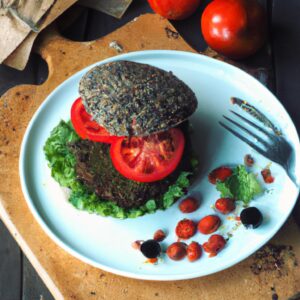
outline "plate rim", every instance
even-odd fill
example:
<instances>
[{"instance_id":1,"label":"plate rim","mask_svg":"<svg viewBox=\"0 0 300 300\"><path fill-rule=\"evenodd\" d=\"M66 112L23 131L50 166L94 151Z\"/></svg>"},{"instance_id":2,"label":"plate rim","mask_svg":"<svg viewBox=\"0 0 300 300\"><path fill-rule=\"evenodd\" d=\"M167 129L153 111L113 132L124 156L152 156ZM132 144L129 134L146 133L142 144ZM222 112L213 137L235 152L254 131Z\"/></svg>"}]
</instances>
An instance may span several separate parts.
<instances>
[{"instance_id":1,"label":"plate rim","mask_svg":"<svg viewBox=\"0 0 300 300\"><path fill-rule=\"evenodd\" d=\"M263 243L259 243L251 252L242 256L237 260L230 263L226 264L221 267L203 274L196 272L185 274L164 274L160 275L154 274L146 274L134 273L130 271L126 271L96 262L75 250L55 234L47 223L38 212L27 188L25 177L25 154L31 130L39 114L55 94L66 85L68 81L79 73L84 72L97 65L121 59L140 57L150 55L168 54L177 56L198 58L209 61L220 66L225 65L235 71L241 72L252 80L259 84L264 89L273 96L282 111L284 111L289 122L293 127L296 133L298 148L300 146L298 131L293 121L283 105L271 91L255 78L243 70L226 62L217 60L202 54L175 50L146 50L144 51L136 51L113 56L89 65L78 71L58 85L43 101L33 115L27 127L21 143L19 158L19 175L23 194L26 202L32 214L42 228L51 239L59 246L68 253L80 260L88 264L111 273L127 277L136 279L156 281L170 281L191 279L209 275L225 270L241 262L250 256L269 241L279 230L287 220L291 213L296 203L299 196L299 186L297 189L297 195L285 218L272 230L271 234Z\"/></svg>"}]
</instances>

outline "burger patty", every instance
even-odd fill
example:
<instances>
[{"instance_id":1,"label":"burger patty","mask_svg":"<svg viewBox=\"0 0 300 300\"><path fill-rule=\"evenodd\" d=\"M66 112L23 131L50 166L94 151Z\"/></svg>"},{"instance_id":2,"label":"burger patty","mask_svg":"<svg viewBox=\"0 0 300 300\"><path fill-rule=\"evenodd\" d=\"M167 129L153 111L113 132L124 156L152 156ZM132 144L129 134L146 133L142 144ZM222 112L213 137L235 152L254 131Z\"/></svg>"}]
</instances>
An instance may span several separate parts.
<instances>
[{"instance_id":1,"label":"burger patty","mask_svg":"<svg viewBox=\"0 0 300 300\"><path fill-rule=\"evenodd\" d=\"M166 130L177 125L185 120L196 110L198 103L194 92L182 81L170 72L145 64L128 61L115 61L94 67L83 76L79 84L79 92L86 110L90 114L97 123L106 128L112 135L123 136L145 136L157 132Z\"/></svg>"},{"instance_id":2,"label":"burger patty","mask_svg":"<svg viewBox=\"0 0 300 300\"><path fill-rule=\"evenodd\" d=\"M84 184L91 192L95 192L101 199L114 201L118 206L125 208L132 208L141 206L150 199L158 199L168 190L169 186L175 182L181 171L190 171L191 169L189 152L190 151L189 143L186 143L185 150L181 161L177 168L174 172L164 179L159 181L148 183L136 182L123 177L114 167L111 160L109 151L110 149L110 145L102 143L98 143L87 140L79 140L79 141L69 144L69 148L76 158L76 172L78 180Z\"/></svg>"}]
</instances>

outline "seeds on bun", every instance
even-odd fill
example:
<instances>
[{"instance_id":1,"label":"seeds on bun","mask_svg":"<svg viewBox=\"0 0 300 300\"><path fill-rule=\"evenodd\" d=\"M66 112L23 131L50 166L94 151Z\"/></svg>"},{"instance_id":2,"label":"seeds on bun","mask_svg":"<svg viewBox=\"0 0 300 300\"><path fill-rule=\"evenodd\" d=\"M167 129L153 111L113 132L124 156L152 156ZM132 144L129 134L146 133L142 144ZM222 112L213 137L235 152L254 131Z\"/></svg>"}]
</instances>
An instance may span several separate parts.
<instances>
[{"instance_id":1,"label":"seeds on bun","mask_svg":"<svg viewBox=\"0 0 300 300\"><path fill-rule=\"evenodd\" d=\"M185 83L169 72L160 69L149 65L128 61L116 61L94 67L82 77L79 86L79 92L87 112L92 115L95 121L106 129L110 134L118 136L145 136L157 132L166 130L179 124L188 118L197 108L197 100L194 93Z\"/></svg>"}]
</instances>

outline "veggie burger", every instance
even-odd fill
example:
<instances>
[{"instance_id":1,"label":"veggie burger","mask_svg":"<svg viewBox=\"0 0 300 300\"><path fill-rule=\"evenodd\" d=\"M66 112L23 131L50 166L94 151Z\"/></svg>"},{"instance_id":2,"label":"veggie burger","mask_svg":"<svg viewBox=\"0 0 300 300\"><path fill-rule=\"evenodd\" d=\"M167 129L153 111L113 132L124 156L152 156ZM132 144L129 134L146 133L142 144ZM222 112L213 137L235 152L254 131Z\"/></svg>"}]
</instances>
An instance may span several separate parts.
<instances>
[{"instance_id":1,"label":"veggie burger","mask_svg":"<svg viewBox=\"0 0 300 300\"><path fill-rule=\"evenodd\" d=\"M69 200L75 207L102 215L120 218L135 217L169 207L186 192L193 170L193 164L190 144L188 118L197 108L197 100L194 93L186 84L171 73L149 65L126 61L115 61L94 67L83 76L79 84L80 97L73 103L70 114L71 122L62 121L53 130L44 147L45 154L50 166L52 175L61 185L71 189Z\"/></svg>"}]
</instances>

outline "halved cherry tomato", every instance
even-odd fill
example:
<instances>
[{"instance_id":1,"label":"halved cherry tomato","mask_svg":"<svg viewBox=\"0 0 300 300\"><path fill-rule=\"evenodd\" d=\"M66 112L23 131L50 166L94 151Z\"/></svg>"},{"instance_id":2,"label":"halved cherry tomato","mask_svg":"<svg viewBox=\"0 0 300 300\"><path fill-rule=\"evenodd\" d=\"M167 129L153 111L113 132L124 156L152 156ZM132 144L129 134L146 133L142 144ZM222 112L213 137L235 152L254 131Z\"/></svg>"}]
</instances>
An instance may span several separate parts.
<instances>
[{"instance_id":1,"label":"halved cherry tomato","mask_svg":"<svg viewBox=\"0 0 300 300\"><path fill-rule=\"evenodd\" d=\"M104 127L100 126L97 122L93 121L92 116L86 112L81 98L78 98L73 104L71 110L71 121L76 132L80 137L84 139L88 139L93 141L107 143L111 143L119 138L110 134Z\"/></svg>"},{"instance_id":2,"label":"halved cherry tomato","mask_svg":"<svg viewBox=\"0 0 300 300\"><path fill-rule=\"evenodd\" d=\"M186 252L187 245L184 243L180 242L176 242L170 245L169 245L166 251L166 253L170 259L177 261L182 260L187 254L187 250Z\"/></svg>"},{"instance_id":3,"label":"halved cherry tomato","mask_svg":"<svg viewBox=\"0 0 300 300\"><path fill-rule=\"evenodd\" d=\"M208 180L211 182L209 183L216 184L218 180L219 181L223 182L229 177L232 175L232 170L229 168L224 166L220 166L222 167L217 168L210 172L208 176Z\"/></svg>"},{"instance_id":4,"label":"halved cherry tomato","mask_svg":"<svg viewBox=\"0 0 300 300\"><path fill-rule=\"evenodd\" d=\"M216 215L208 215L200 220L198 224L198 231L202 233L203 234L210 234L216 231L220 227L221 223L221 219Z\"/></svg>"},{"instance_id":5,"label":"halved cherry tomato","mask_svg":"<svg viewBox=\"0 0 300 300\"><path fill-rule=\"evenodd\" d=\"M183 154L185 141L184 136L181 130L177 128L172 128L167 131L142 137L135 136L119 138L111 145L110 152L112 162L117 171L127 178L139 182L151 182L161 180L170 174L175 170L181 159Z\"/></svg>"},{"instance_id":6,"label":"halved cherry tomato","mask_svg":"<svg viewBox=\"0 0 300 300\"><path fill-rule=\"evenodd\" d=\"M223 236L216 234L215 234L211 236L210 237L207 242L205 242L202 246L205 252L209 253L209 257L213 257L217 255L225 246L226 245L226 241Z\"/></svg>"},{"instance_id":7,"label":"halved cherry tomato","mask_svg":"<svg viewBox=\"0 0 300 300\"><path fill-rule=\"evenodd\" d=\"M187 249L187 257L190 262L193 262L197 260L201 257L202 253L202 249L199 243L194 241L188 245Z\"/></svg>"},{"instance_id":8,"label":"halved cherry tomato","mask_svg":"<svg viewBox=\"0 0 300 300\"><path fill-rule=\"evenodd\" d=\"M176 235L181 239L188 239L193 236L196 232L197 228L195 223L192 220L188 219L184 219L180 221L179 221L175 229Z\"/></svg>"}]
</instances>

